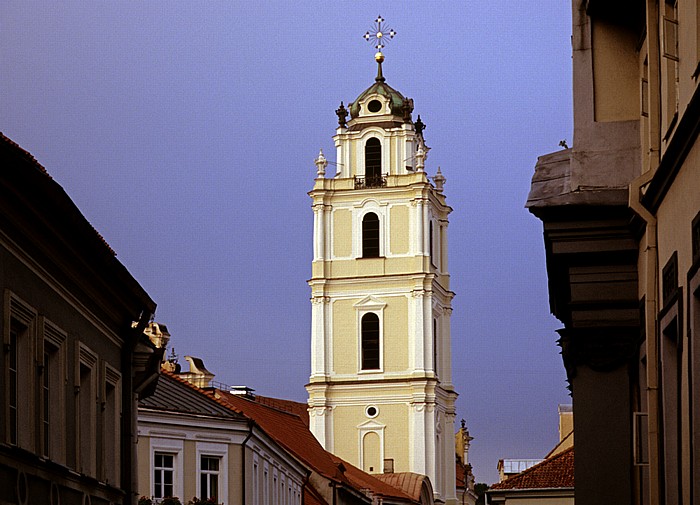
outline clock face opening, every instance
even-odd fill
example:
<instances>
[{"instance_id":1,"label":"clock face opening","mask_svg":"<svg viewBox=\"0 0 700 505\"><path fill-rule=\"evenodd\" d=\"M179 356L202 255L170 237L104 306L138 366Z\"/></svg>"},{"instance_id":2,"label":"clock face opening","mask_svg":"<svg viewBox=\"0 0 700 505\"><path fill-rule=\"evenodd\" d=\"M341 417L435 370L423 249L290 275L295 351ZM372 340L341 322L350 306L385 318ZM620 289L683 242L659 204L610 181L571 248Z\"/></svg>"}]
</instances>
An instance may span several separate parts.
<instances>
[{"instance_id":1,"label":"clock face opening","mask_svg":"<svg viewBox=\"0 0 700 505\"><path fill-rule=\"evenodd\" d=\"M380 101L375 99L376 100L371 100L368 105L368 110L373 113L379 112L382 108L382 105Z\"/></svg>"}]
</instances>

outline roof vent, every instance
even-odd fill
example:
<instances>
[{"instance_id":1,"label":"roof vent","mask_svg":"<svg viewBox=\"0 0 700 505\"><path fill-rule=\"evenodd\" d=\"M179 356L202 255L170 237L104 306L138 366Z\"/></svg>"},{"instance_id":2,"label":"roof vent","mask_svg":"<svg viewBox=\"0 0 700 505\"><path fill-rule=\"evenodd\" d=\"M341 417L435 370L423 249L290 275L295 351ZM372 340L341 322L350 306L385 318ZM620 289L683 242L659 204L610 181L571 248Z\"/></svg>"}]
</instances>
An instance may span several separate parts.
<instances>
[{"instance_id":1,"label":"roof vent","mask_svg":"<svg viewBox=\"0 0 700 505\"><path fill-rule=\"evenodd\" d=\"M246 386L230 386L229 390L230 394L242 396L249 398L255 398L254 389Z\"/></svg>"}]
</instances>

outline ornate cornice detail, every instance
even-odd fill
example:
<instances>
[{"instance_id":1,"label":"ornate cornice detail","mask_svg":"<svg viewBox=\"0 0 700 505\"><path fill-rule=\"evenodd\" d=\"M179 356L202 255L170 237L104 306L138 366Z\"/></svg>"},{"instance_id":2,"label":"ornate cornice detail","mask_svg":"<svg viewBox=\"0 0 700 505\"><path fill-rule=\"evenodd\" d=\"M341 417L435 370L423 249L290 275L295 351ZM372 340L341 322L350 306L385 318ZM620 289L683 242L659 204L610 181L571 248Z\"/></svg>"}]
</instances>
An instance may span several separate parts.
<instances>
[{"instance_id":1,"label":"ornate cornice detail","mask_svg":"<svg viewBox=\"0 0 700 505\"><path fill-rule=\"evenodd\" d=\"M641 340L639 327L613 327L611 328L561 329L556 331L560 336L556 343L562 348L561 352L567 373L567 377L570 383L576 375L577 367L586 366L597 372L610 372L635 361Z\"/></svg>"}]
</instances>

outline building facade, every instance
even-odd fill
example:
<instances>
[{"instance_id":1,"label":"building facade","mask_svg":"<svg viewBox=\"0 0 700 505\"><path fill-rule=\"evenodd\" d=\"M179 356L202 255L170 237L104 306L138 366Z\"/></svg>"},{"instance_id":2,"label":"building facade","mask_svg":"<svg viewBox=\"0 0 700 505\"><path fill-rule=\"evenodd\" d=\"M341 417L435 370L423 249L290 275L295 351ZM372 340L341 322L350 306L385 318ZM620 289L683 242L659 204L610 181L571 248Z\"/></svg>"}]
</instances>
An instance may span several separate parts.
<instances>
[{"instance_id":1,"label":"building facade","mask_svg":"<svg viewBox=\"0 0 700 505\"><path fill-rule=\"evenodd\" d=\"M700 4L681 0L608 2L573 1L574 147L539 158L526 207L543 221L551 310L565 325L560 331L563 359L572 389L576 440L576 503L700 504L700 347L696 341L700 326L700 149L696 140L700 127Z\"/></svg>"},{"instance_id":2,"label":"building facade","mask_svg":"<svg viewBox=\"0 0 700 505\"><path fill-rule=\"evenodd\" d=\"M0 133L0 279L3 296L0 323L3 346L0 365L0 504L20 505L39 503L70 505L136 503L136 398L149 396L158 378L160 354L143 332L156 306L62 189L30 154Z\"/></svg>"},{"instance_id":3,"label":"building facade","mask_svg":"<svg viewBox=\"0 0 700 505\"><path fill-rule=\"evenodd\" d=\"M222 505L256 504L301 505L303 487L308 475L307 468L248 417L187 382L192 377L182 377L164 371L154 395L139 402L138 428L139 494L153 499L156 503L169 496L179 497L183 504L195 498L202 500L212 499Z\"/></svg>"},{"instance_id":4,"label":"building facade","mask_svg":"<svg viewBox=\"0 0 700 505\"><path fill-rule=\"evenodd\" d=\"M374 83L345 109L342 103L337 112L339 124L335 136L337 171L333 177L326 177L327 162L322 152L316 161L317 174L311 196L314 213L314 230L311 286L312 314L311 377L307 386L311 429L323 447L369 473L412 472L430 477L437 501L455 502L454 403L456 398L451 375L450 329L451 301L447 256L448 207L443 190L445 180L440 171L430 179L424 167L428 148L424 142L422 120L412 120L413 102L387 84L382 73L383 54L377 53L378 73Z\"/></svg>"}]
</instances>

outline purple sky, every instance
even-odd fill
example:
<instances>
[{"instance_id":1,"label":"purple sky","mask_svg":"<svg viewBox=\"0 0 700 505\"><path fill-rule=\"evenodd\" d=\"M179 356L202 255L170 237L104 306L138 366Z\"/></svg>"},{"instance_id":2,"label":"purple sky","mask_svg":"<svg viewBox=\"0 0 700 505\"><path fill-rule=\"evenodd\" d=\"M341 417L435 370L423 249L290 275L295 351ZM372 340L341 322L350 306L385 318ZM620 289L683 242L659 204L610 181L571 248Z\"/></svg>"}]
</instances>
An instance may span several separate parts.
<instances>
[{"instance_id":1,"label":"purple sky","mask_svg":"<svg viewBox=\"0 0 700 505\"><path fill-rule=\"evenodd\" d=\"M557 441L557 404L570 402L554 330L561 326L549 313L541 224L523 208L537 156L557 149L560 139L572 140L570 6L558 0L535 2L309 0L300 1L184 0L94 1L4 0L0 17L0 130L34 155L64 188L158 305L156 320L168 325L177 354L199 356L222 383L248 385L261 394L305 401L309 367L310 311L308 279L312 252L312 213L308 196L316 172L313 161L320 147L333 160L334 111L342 99L346 105L374 81L373 48L361 37L380 13L399 34L385 49L384 73L387 83L415 101L415 111L427 125L425 136L431 150L426 169L431 175L441 165L449 204L454 208L449 229L450 268L455 299L452 321L454 382L459 393L457 420L465 418L474 440L470 455L478 481L496 482L499 457L542 458Z\"/></svg>"}]
</instances>

